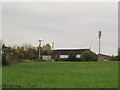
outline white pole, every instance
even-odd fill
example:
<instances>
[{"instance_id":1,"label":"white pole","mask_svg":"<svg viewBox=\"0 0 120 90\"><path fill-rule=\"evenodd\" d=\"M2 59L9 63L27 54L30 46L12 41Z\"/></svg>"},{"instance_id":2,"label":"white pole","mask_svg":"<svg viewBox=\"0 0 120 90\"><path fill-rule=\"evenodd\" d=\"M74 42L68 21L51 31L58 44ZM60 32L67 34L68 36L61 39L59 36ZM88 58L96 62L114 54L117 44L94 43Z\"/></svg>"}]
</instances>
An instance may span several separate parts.
<instances>
[{"instance_id":1,"label":"white pole","mask_svg":"<svg viewBox=\"0 0 120 90\"><path fill-rule=\"evenodd\" d=\"M38 40L39 42L39 57L38 57L40 61L40 54L41 54L40 50L41 46L41 41L43 40Z\"/></svg>"},{"instance_id":2,"label":"white pole","mask_svg":"<svg viewBox=\"0 0 120 90\"><path fill-rule=\"evenodd\" d=\"M101 41L100 43L101 39L99 39L99 57L100 55L100 45Z\"/></svg>"},{"instance_id":3,"label":"white pole","mask_svg":"<svg viewBox=\"0 0 120 90\"><path fill-rule=\"evenodd\" d=\"M101 38L101 31L99 31L99 51L98 60L100 60L100 50Z\"/></svg>"},{"instance_id":4,"label":"white pole","mask_svg":"<svg viewBox=\"0 0 120 90\"><path fill-rule=\"evenodd\" d=\"M52 42L52 50L54 50L54 42Z\"/></svg>"}]
</instances>

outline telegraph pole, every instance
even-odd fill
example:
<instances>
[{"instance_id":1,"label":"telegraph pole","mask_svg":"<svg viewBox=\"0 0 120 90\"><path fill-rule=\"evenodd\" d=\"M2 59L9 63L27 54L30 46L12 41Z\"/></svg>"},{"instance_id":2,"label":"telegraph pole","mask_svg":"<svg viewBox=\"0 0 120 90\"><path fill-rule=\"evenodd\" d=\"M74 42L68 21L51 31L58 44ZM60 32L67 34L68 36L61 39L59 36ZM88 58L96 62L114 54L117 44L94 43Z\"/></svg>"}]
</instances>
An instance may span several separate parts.
<instances>
[{"instance_id":1,"label":"telegraph pole","mask_svg":"<svg viewBox=\"0 0 120 90\"><path fill-rule=\"evenodd\" d=\"M38 57L40 61L40 57L41 51L40 53L41 44L42 40L38 40L39 42L39 57Z\"/></svg>"}]
</instances>

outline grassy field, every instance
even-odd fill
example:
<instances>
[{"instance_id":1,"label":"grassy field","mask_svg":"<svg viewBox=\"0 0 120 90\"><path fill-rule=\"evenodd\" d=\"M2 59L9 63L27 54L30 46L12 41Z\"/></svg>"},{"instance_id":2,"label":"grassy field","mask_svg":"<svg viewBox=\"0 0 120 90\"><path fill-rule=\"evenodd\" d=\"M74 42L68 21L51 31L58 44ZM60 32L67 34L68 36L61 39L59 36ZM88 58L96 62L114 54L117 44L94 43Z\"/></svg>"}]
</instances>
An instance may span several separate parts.
<instances>
[{"instance_id":1,"label":"grassy field","mask_svg":"<svg viewBox=\"0 0 120 90\"><path fill-rule=\"evenodd\" d=\"M118 63L117 61L115 62L33 62L21 63L14 65L6 67L3 67L3 88L42 88L117 88L118 86Z\"/></svg>"}]
</instances>

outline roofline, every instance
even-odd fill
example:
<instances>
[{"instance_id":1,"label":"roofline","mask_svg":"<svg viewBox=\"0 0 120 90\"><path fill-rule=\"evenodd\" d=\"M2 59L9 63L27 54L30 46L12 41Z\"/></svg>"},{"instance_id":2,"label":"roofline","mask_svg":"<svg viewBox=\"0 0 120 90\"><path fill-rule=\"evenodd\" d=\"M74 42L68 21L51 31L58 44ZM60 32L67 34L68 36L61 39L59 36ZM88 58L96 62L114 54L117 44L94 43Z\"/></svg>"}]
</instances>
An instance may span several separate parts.
<instances>
[{"instance_id":1,"label":"roofline","mask_svg":"<svg viewBox=\"0 0 120 90\"><path fill-rule=\"evenodd\" d=\"M54 50L58 50L61 49L59 50L64 49L91 49L89 48L54 48Z\"/></svg>"},{"instance_id":2,"label":"roofline","mask_svg":"<svg viewBox=\"0 0 120 90\"><path fill-rule=\"evenodd\" d=\"M55 49L52 51L63 50L91 50L89 49L70 49L66 48L68 49Z\"/></svg>"},{"instance_id":3,"label":"roofline","mask_svg":"<svg viewBox=\"0 0 120 90\"><path fill-rule=\"evenodd\" d=\"M100 54L100 55L102 55L111 57L112 56L107 54L101 53ZM98 55L99 55L99 53L97 54Z\"/></svg>"}]
</instances>

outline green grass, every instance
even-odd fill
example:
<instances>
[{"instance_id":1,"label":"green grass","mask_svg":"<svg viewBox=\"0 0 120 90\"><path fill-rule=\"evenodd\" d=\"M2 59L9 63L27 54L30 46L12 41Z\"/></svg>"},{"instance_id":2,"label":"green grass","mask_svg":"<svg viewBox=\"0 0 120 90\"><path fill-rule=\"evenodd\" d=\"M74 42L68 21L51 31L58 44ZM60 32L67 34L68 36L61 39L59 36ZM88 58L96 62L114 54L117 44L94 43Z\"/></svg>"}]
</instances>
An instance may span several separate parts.
<instances>
[{"instance_id":1,"label":"green grass","mask_svg":"<svg viewBox=\"0 0 120 90\"><path fill-rule=\"evenodd\" d=\"M3 83L2 81L3 88L117 88L118 86L118 63L117 61L115 62L43 62L21 63L14 65L6 67L3 67Z\"/></svg>"}]
</instances>

